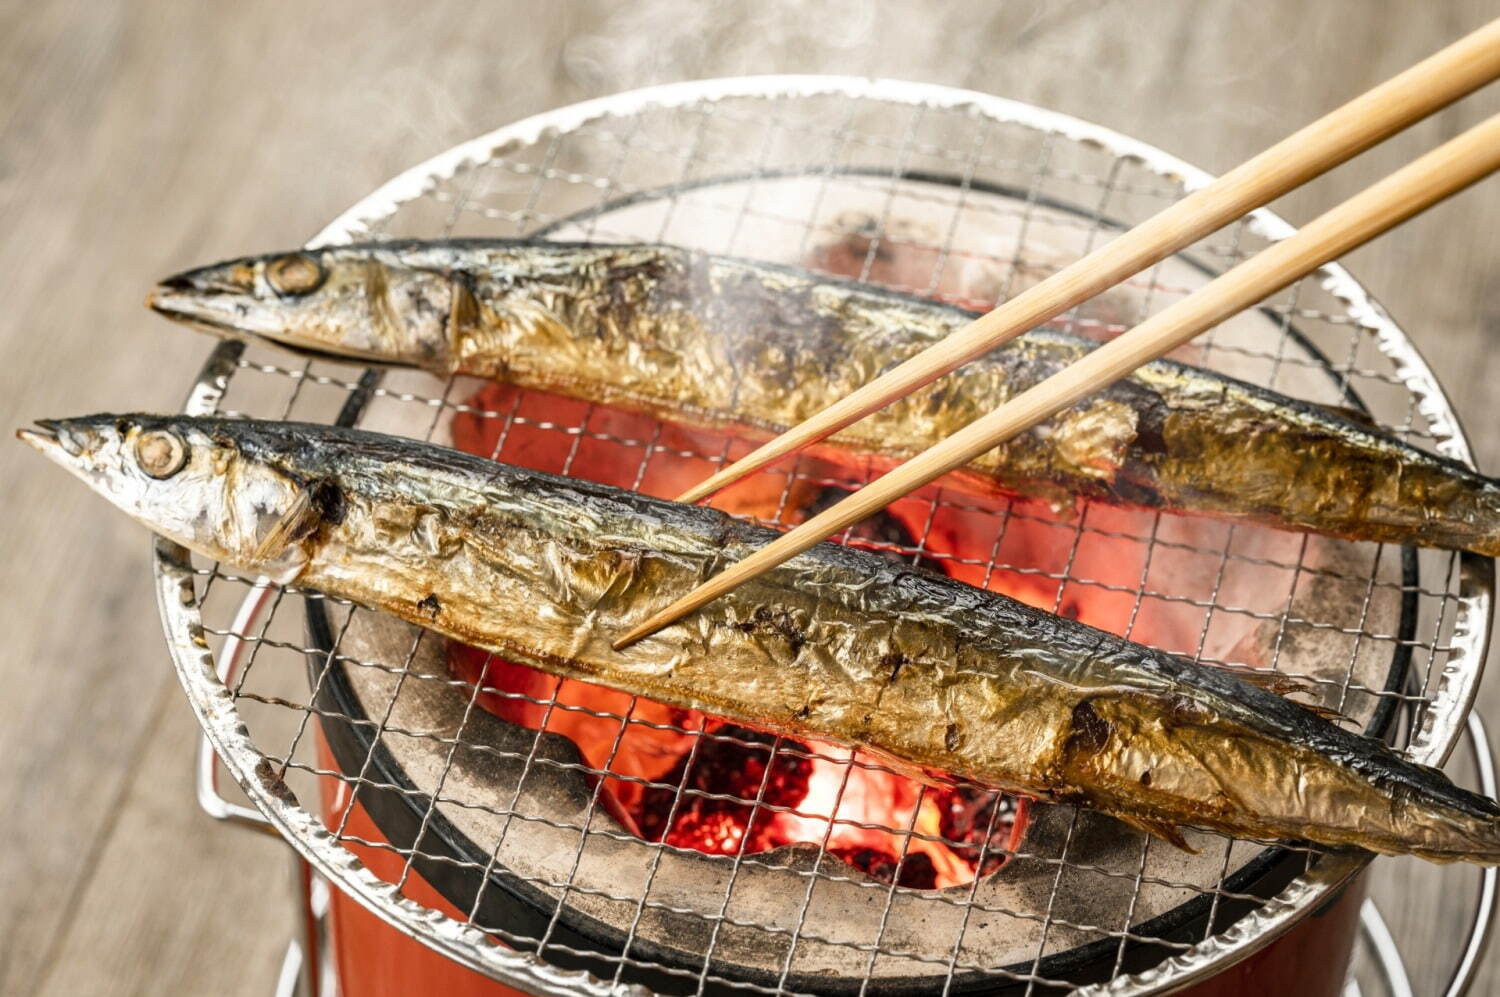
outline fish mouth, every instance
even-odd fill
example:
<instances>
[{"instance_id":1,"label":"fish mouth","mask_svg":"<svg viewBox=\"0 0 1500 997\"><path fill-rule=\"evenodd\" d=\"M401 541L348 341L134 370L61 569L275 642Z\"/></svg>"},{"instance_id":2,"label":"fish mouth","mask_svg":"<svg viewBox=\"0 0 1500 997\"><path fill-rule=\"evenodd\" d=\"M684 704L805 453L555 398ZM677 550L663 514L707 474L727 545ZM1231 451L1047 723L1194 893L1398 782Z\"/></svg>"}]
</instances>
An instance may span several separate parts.
<instances>
[{"instance_id":1,"label":"fish mouth","mask_svg":"<svg viewBox=\"0 0 1500 997\"><path fill-rule=\"evenodd\" d=\"M65 466L72 466L87 449L86 443L60 420L46 419L36 419L35 428L27 427L18 428L15 433L17 439L25 443L55 462Z\"/></svg>"},{"instance_id":2,"label":"fish mouth","mask_svg":"<svg viewBox=\"0 0 1500 997\"><path fill-rule=\"evenodd\" d=\"M35 447L40 447L57 443L59 439L59 432L58 425L54 420L44 419L39 419L34 421L37 428L25 427L18 428L15 432L17 438Z\"/></svg>"},{"instance_id":3,"label":"fish mouth","mask_svg":"<svg viewBox=\"0 0 1500 997\"><path fill-rule=\"evenodd\" d=\"M244 290L225 284L208 290L188 274L160 281L147 296L145 303L148 308L178 323L222 338L246 342L269 342L292 350L305 357L343 364L358 363L366 366L398 368L408 366L404 361L351 349L343 350L330 349L323 343L299 334L294 329L278 324L255 308L215 307L216 299L234 296L244 299Z\"/></svg>"},{"instance_id":4,"label":"fish mouth","mask_svg":"<svg viewBox=\"0 0 1500 997\"><path fill-rule=\"evenodd\" d=\"M156 285L156 291L179 292L201 295L224 294L245 295L253 291L253 282L247 277L232 275L231 264L221 264L216 266L182 272L159 280Z\"/></svg>"},{"instance_id":5,"label":"fish mouth","mask_svg":"<svg viewBox=\"0 0 1500 997\"><path fill-rule=\"evenodd\" d=\"M151 305L154 311L173 321L209 334L229 339L245 340L249 338L246 331L224 321L200 314Z\"/></svg>"},{"instance_id":6,"label":"fish mouth","mask_svg":"<svg viewBox=\"0 0 1500 997\"><path fill-rule=\"evenodd\" d=\"M188 272L184 272L161 279L156 286L157 290L180 291L191 291L196 290L199 282Z\"/></svg>"},{"instance_id":7,"label":"fish mouth","mask_svg":"<svg viewBox=\"0 0 1500 997\"><path fill-rule=\"evenodd\" d=\"M244 330L216 314L216 310L210 303L214 295L231 293L228 289L208 290L180 276L159 282L147 296L145 303L148 308L174 321L218 334L243 338Z\"/></svg>"},{"instance_id":8,"label":"fish mouth","mask_svg":"<svg viewBox=\"0 0 1500 997\"><path fill-rule=\"evenodd\" d=\"M247 260L184 271L159 280L148 294L145 303L147 307L173 320L221 334L243 335L247 321L252 321L256 306L253 279L245 274Z\"/></svg>"}]
</instances>

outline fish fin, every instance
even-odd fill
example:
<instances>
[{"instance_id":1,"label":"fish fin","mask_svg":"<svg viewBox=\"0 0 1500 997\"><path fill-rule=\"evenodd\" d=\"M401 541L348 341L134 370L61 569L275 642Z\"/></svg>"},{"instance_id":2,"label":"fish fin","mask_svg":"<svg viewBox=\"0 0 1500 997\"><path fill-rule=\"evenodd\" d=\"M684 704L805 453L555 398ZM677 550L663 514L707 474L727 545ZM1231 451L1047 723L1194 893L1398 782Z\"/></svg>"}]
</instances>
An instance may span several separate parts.
<instances>
[{"instance_id":1,"label":"fish fin","mask_svg":"<svg viewBox=\"0 0 1500 997\"><path fill-rule=\"evenodd\" d=\"M1160 839L1177 848L1192 854L1199 854L1199 850L1191 847L1177 826L1172 823L1145 818L1115 815L1118 820L1144 833Z\"/></svg>"},{"instance_id":2,"label":"fish fin","mask_svg":"<svg viewBox=\"0 0 1500 997\"><path fill-rule=\"evenodd\" d=\"M960 787L989 788L964 778L952 775L941 770L927 767L922 767L916 780L927 786L938 789Z\"/></svg>"},{"instance_id":3,"label":"fish fin","mask_svg":"<svg viewBox=\"0 0 1500 997\"><path fill-rule=\"evenodd\" d=\"M1304 683L1276 671L1267 669L1256 669L1237 667L1224 667L1223 669L1245 683L1284 697L1294 693L1310 691L1309 687Z\"/></svg>"},{"instance_id":4,"label":"fish fin","mask_svg":"<svg viewBox=\"0 0 1500 997\"><path fill-rule=\"evenodd\" d=\"M896 774L933 789L945 789L961 786L972 786L976 788L993 790L993 788L934 768L919 765L897 758L878 750L863 746L859 750Z\"/></svg>"},{"instance_id":5,"label":"fish fin","mask_svg":"<svg viewBox=\"0 0 1500 997\"><path fill-rule=\"evenodd\" d=\"M1367 429L1384 432L1383 429L1370 413L1361 410L1350 406L1332 405L1321 405L1321 407L1339 417Z\"/></svg>"},{"instance_id":6,"label":"fish fin","mask_svg":"<svg viewBox=\"0 0 1500 997\"><path fill-rule=\"evenodd\" d=\"M472 288L472 276L462 271L454 271L448 275L451 288L451 304L448 319L448 332L450 339L450 346L456 349L462 333L471 330L478 324L479 314L479 306Z\"/></svg>"},{"instance_id":7,"label":"fish fin","mask_svg":"<svg viewBox=\"0 0 1500 997\"><path fill-rule=\"evenodd\" d=\"M1297 705L1312 712L1323 719L1336 723L1352 719L1347 715L1333 708L1314 703L1296 702Z\"/></svg>"},{"instance_id":8,"label":"fish fin","mask_svg":"<svg viewBox=\"0 0 1500 997\"><path fill-rule=\"evenodd\" d=\"M1315 691L1311 685L1275 671L1258 669L1230 668L1226 669L1242 681L1288 699L1295 694L1315 695ZM1331 722L1338 722L1349 718L1337 710L1315 702L1311 703L1291 699L1295 704Z\"/></svg>"},{"instance_id":9,"label":"fish fin","mask_svg":"<svg viewBox=\"0 0 1500 997\"><path fill-rule=\"evenodd\" d=\"M278 556L293 542L306 533L309 527L316 525L318 514L314 507L312 489L304 489L299 492L291 505L276 522L257 546L252 555L256 561L272 560Z\"/></svg>"},{"instance_id":10,"label":"fish fin","mask_svg":"<svg viewBox=\"0 0 1500 997\"><path fill-rule=\"evenodd\" d=\"M914 764L866 747L859 750L875 759L883 766L903 777L933 789L943 789L959 785L964 781L939 770Z\"/></svg>"}]
</instances>

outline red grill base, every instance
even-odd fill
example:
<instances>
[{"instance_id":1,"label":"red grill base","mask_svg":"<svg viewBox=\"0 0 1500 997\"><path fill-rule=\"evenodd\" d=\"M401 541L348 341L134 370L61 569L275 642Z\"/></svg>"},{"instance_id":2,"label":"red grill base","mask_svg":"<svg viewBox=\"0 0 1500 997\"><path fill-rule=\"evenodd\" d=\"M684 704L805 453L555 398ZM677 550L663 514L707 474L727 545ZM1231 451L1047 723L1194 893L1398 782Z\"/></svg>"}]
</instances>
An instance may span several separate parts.
<instances>
[{"instance_id":1,"label":"red grill base","mask_svg":"<svg viewBox=\"0 0 1500 997\"><path fill-rule=\"evenodd\" d=\"M330 895L328 944L333 958L341 997L410 997L427 993L447 997L520 997L521 992L469 970L393 928L336 888ZM371 871L391 883L399 879L404 860L391 850L348 844ZM465 916L413 872L403 887L406 895L424 905L461 920ZM385 840L364 810L356 803L352 808L346 828L349 833L371 841Z\"/></svg>"},{"instance_id":2,"label":"red grill base","mask_svg":"<svg viewBox=\"0 0 1500 997\"><path fill-rule=\"evenodd\" d=\"M429 994L451 997L517 997L521 992L469 970L394 929L337 889L331 891L328 944L334 961L340 997L406 997ZM1308 917L1264 949L1205 982L1182 992L1185 997L1262 997L1271 993L1306 997L1340 997L1356 939L1366 877L1362 874L1339 894L1335 901ZM399 880L405 862L395 851L350 842L345 843L373 873L390 883ZM402 888L409 898L460 920L466 916L413 871ZM358 802L350 804L345 834L374 843L387 840ZM344 783L327 778L320 780L324 821L335 827L342 815Z\"/></svg>"}]
</instances>

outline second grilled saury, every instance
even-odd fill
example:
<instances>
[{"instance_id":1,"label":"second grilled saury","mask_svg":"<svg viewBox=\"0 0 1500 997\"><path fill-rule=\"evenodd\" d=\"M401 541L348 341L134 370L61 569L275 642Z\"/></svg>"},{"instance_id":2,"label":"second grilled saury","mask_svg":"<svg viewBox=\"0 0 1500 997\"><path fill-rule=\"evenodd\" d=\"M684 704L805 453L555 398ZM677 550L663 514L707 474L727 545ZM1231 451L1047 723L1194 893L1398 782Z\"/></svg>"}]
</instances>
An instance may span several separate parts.
<instances>
[{"instance_id":1,"label":"second grilled saury","mask_svg":"<svg viewBox=\"0 0 1500 997\"><path fill-rule=\"evenodd\" d=\"M799 422L970 321L973 314L942 304L786 268L658 246L602 246L494 241L360 244L238 260L185 273L159 284L150 303L172 317L233 334L262 336L298 350L481 376L704 426L742 428L761 438ZM1074 496L1360 539L1500 553L1500 485L1457 462L1427 453L1334 412L1195 367L1159 360L944 480L968 489L1014 493L1065 503ZM1071 363L1094 343L1058 333L1036 330L835 435L830 444L889 464L918 453Z\"/></svg>"},{"instance_id":2,"label":"second grilled saury","mask_svg":"<svg viewBox=\"0 0 1500 997\"><path fill-rule=\"evenodd\" d=\"M772 536L717 512L509 466L437 447L365 432L277 422L108 415L44 423L22 437L149 527L218 561L353 600L528 665L796 737L823 738L870 749L913 769L931 769L1042 798L1086 804L1172 837L1178 824L1204 825L1242 836L1300 839L1438 859L1500 863L1500 807L1281 697L1236 678L935 574L825 542L621 653L610 648L612 638Z\"/></svg>"}]
</instances>

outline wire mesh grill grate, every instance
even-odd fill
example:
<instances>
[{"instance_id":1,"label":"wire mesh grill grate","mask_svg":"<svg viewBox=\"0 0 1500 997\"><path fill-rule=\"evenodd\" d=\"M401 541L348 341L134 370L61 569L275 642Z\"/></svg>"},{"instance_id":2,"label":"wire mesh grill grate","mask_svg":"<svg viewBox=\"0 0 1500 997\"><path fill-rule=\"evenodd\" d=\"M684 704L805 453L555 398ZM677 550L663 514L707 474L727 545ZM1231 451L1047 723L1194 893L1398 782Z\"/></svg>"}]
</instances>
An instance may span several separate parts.
<instances>
[{"instance_id":1,"label":"wire mesh grill grate","mask_svg":"<svg viewBox=\"0 0 1500 997\"><path fill-rule=\"evenodd\" d=\"M1266 896L1319 860L1315 851L1281 847L1269 880L1266 844L1190 830L1194 857L1092 814L1035 805L1025 836L1002 848L992 830L1015 813L989 803L974 867L1003 855L1001 871L935 890L902 885L901 871L925 847L977 848L916 825L926 786L904 820L869 819L870 807L845 796L885 766L843 748L747 738L733 729L662 718L633 697L592 705L563 697L561 684L523 691L453 672L438 639L337 600L196 564L190 573L204 629L238 669L226 680L258 763L269 764L344 848L405 896L557 965L587 967L602 985L641 982L669 992L810 990L968 990L978 979L1037 994L1183 957L1254 909L1295 902ZM839 92L642 104L493 145L426 178L418 198L377 207L339 234L354 238L493 236L658 242L800 266L982 309L1040 279L1186 192L1175 173L1073 125L960 103ZM842 538L1095 623L1147 644L1231 668L1276 669L1359 728L1393 724L1396 744L1426 730L1468 682L1460 557L1323 539L1085 503L1070 511L1039 500L979 498L948 486L927 488L892 509L906 536ZM457 419L482 428L494 458L590 478L606 466L640 490L661 492L749 450L746 441L559 398L394 370L381 375L250 347L236 362L220 411L317 422L356 412L362 426L450 444ZM1183 359L1318 402L1365 407L1377 422L1418 445L1455 445L1451 416L1372 326L1369 313L1311 278L1206 335ZM1103 339L1160 310L1266 244L1266 226L1240 223L1052 322L1056 329ZM637 834L610 808L612 791L664 793L666 820L707 800L749 814L737 846L714 855ZM733 512L770 525L794 522L809 496L851 489L871 477L869 464L801 456L760 473ZM701 755L726 744L764 755L759 782L737 795L688 784ZM680 774L651 778L620 771L620 749L640 730L680 738ZM766 798L777 764L827 766L832 794L814 806ZM882 836L894 865L884 879L858 872L829 846L844 833ZM801 846L749 849L755 822L778 819L809 829ZM596 761L560 742L555 732L579 720L611 733ZM405 839L371 815L389 809L410 808ZM531 710L534 730L495 717L495 703Z\"/></svg>"}]
</instances>

